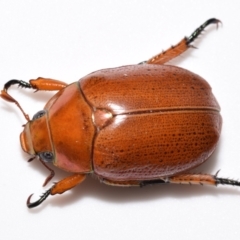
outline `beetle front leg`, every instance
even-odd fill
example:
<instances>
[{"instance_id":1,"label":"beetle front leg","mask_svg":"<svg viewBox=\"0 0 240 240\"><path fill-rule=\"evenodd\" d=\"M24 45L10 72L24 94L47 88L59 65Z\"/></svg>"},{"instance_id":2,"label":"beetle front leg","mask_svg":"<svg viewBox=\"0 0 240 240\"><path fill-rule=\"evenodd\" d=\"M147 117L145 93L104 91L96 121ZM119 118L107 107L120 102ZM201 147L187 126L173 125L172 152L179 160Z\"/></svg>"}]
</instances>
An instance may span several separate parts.
<instances>
[{"instance_id":1,"label":"beetle front leg","mask_svg":"<svg viewBox=\"0 0 240 240\"><path fill-rule=\"evenodd\" d=\"M33 194L31 194L27 200L27 206L28 208L32 208L37 206L41 204L49 195L61 194L68 190L72 189L74 187L79 184L86 178L86 174L74 174L72 175L67 177L58 182L52 187L43 194L40 198L40 199L32 203L30 201Z\"/></svg>"},{"instance_id":2,"label":"beetle front leg","mask_svg":"<svg viewBox=\"0 0 240 240\"><path fill-rule=\"evenodd\" d=\"M40 77L36 79L33 79L29 80L29 82L32 88L38 90L54 91L58 91L66 87L67 85L69 85L64 82L57 80L48 78L44 78Z\"/></svg>"},{"instance_id":3,"label":"beetle front leg","mask_svg":"<svg viewBox=\"0 0 240 240\"><path fill-rule=\"evenodd\" d=\"M213 23L218 25L221 21L217 19L213 18L208 20L193 32L190 36L191 37L186 37L180 41L177 45L173 46L159 54L153 57L147 61L142 63L155 64L163 64L167 62L168 62L174 58L175 58L187 50L188 48L193 47L191 44L202 32L208 25L213 24Z\"/></svg>"},{"instance_id":4,"label":"beetle front leg","mask_svg":"<svg viewBox=\"0 0 240 240\"><path fill-rule=\"evenodd\" d=\"M6 83L4 85L3 91L7 92L8 89L13 85L18 85L19 87L26 88L34 89L38 91L38 90L57 91L62 89L68 85L64 82L57 80L48 78L44 78L40 77L38 78L29 80L29 83L21 80L18 80L14 79L10 80Z\"/></svg>"},{"instance_id":5,"label":"beetle front leg","mask_svg":"<svg viewBox=\"0 0 240 240\"><path fill-rule=\"evenodd\" d=\"M61 81L48 78L44 78L40 77L39 78L30 80L29 83L24 81L20 80L13 79L4 84L4 87L0 94L0 97L7 101L11 102L16 104L23 114L26 120L29 121L30 121L29 115L25 113L21 106L12 96L7 93L8 89L13 85L18 85L19 87L26 88L35 89L36 91L40 90L55 91L60 90L66 87L68 85L67 84Z\"/></svg>"}]
</instances>

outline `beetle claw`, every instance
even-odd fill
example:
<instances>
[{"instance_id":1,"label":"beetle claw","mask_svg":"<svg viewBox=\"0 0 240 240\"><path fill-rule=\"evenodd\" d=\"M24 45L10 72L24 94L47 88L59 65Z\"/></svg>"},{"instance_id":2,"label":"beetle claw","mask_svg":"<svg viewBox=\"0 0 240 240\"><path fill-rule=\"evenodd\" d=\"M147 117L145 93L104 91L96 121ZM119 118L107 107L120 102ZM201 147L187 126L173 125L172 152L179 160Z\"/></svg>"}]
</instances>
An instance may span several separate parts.
<instances>
[{"instance_id":1,"label":"beetle claw","mask_svg":"<svg viewBox=\"0 0 240 240\"><path fill-rule=\"evenodd\" d=\"M40 199L36 201L31 203L30 201L33 194L30 195L27 200L27 207L29 208L33 208L38 206L48 197L51 192L51 188L48 190L40 196Z\"/></svg>"}]
</instances>

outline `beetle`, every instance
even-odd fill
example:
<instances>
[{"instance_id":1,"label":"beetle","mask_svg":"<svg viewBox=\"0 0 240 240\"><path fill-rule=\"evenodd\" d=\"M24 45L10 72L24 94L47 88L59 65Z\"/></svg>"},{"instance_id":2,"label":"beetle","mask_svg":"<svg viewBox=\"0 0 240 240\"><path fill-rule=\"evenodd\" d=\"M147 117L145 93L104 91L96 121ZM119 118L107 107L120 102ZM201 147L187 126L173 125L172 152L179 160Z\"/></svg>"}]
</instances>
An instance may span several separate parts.
<instances>
[{"instance_id":1,"label":"beetle","mask_svg":"<svg viewBox=\"0 0 240 240\"><path fill-rule=\"evenodd\" d=\"M209 84L201 77L185 69L178 67L164 64L189 49L194 41L209 24L219 24L220 20L211 18L194 31L190 36L183 39L176 45L140 64L100 70L92 73L69 85L57 80L46 78L33 79L28 82L14 79L7 82L1 92L1 97L10 102L17 104L27 120L20 138L22 149L31 155L30 161L36 158L51 172L45 181L44 186L53 178L54 172L46 163L50 163L73 174L56 183L49 189L35 202L30 202L31 194L27 201L27 206L31 208L40 205L49 195L60 194L74 187L80 183L90 174L95 175L103 183L115 186L143 186L151 184L164 183L200 184L214 185L223 184L240 186L240 182L208 174L198 174L190 173L189 170L198 166L207 160L215 149L221 132L222 120L220 113L220 107L212 92ZM47 103L43 109L35 114L31 120L15 99L8 94L9 87L15 84L38 91L47 90L58 91Z\"/></svg>"}]
</instances>

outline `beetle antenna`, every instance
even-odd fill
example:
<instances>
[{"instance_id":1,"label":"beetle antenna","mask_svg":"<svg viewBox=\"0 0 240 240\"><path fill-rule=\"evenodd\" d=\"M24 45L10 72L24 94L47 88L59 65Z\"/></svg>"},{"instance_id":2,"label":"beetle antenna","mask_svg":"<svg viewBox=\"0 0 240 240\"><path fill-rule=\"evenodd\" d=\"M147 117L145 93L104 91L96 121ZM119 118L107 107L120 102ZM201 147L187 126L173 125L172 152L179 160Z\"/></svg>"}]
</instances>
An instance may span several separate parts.
<instances>
[{"instance_id":1,"label":"beetle antenna","mask_svg":"<svg viewBox=\"0 0 240 240\"><path fill-rule=\"evenodd\" d=\"M51 188L48 190L40 196L40 199L32 203L30 201L33 194L30 195L27 200L27 204L26 202L28 208L33 208L38 206L49 196L51 192Z\"/></svg>"}]
</instances>

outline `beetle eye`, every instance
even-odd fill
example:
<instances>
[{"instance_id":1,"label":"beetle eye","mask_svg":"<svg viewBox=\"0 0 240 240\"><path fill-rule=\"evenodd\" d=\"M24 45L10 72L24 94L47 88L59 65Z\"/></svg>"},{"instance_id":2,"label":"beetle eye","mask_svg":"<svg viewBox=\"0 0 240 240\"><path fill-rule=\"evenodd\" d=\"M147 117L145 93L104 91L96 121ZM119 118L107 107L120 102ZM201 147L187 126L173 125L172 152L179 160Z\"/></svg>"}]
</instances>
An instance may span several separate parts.
<instances>
[{"instance_id":1,"label":"beetle eye","mask_svg":"<svg viewBox=\"0 0 240 240\"><path fill-rule=\"evenodd\" d=\"M34 115L32 119L32 120L36 120L36 119L40 118L46 114L46 111L44 110L42 110L40 111L35 114Z\"/></svg>"},{"instance_id":2,"label":"beetle eye","mask_svg":"<svg viewBox=\"0 0 240 240\"><path fill-rule=\"evenodd\" d=\"M54 158L54 154L52 152L46 151L48 152L42 152L38 154L41 159L45 162L47 163L52 162L53 162Z\"/></svg>"}]
</instances>

